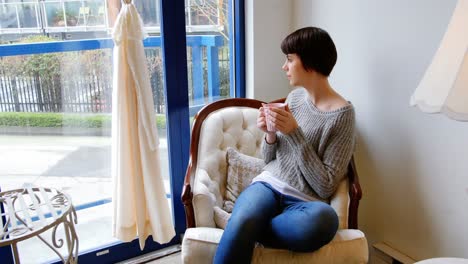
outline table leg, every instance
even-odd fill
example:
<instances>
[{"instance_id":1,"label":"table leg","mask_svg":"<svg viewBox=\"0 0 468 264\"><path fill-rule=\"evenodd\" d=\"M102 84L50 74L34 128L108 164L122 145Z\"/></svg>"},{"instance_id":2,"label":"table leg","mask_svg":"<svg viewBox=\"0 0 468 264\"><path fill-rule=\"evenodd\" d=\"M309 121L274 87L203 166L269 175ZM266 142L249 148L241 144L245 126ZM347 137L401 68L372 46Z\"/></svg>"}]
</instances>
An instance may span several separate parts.
<instances>
[{"instance_id":1,"label":"table leg","mask_svg":"<svg viewBox=\"0 0 468 264\"><path fill-rule=\"evenodd\" d=\"M65 217L64 225L64 229L66 237L68 250L68 257L66 263L71 263L75 264L78 263L78 251L79 241L76 233L75 226L76 222L77 224L77 218L75 209L72 207L70 212L66 218Z\"/></svg>"},{"instance_id":2,"label":"table leg","mask_svg":"<svg viewBox=\"0 0 468 264\"><path fill-rule=\"evenodd\" d=\"M12 243L12 245L10 246L12 246L14 258L15 264L20 264L19 256L17 247L17 243Z\"/></svg>"},{"instance_id":3,"label":"table leg","mask_svg":"<svg viewBox=\"0 0 468 264\"><path fill-rule=\"evenodd\" d=\"M78 263L78 237L75 230L75 224L77 223L77 219L75 211L73 207L68 214L63 216L62 221L57 223L52 230L52 243L50 243L40 235L36 236L43 241L46 245L56 253L64 264L74 264ZM61 224L63 228L65 235L65 243L67 243L68 256L62 256L58 249L64 245L64 240L57 237L57 230Z\"/></svg>"}]
</instances>

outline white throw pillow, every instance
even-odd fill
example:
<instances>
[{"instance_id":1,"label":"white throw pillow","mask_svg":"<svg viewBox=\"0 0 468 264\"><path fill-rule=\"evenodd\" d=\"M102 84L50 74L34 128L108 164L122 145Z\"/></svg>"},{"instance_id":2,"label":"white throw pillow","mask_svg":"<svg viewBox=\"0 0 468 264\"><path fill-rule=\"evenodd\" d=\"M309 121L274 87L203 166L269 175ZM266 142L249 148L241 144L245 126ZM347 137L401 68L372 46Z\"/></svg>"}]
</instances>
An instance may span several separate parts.
<instances>
[{"instance_id":1,"label":"white throw pillow","mask_svg":"<svg viewBox=\"0 0 468 264\"><path fill-rule=\"evenodd\" d=\"M253 178L260 174L265 164L263 160L258 158L246 155L239 152L233 148L228 148L226 153L227 163L227 183L226 187L225 200L223 205L223 209L228 213L232 212L235 201L239 195L245 188L251 184Z\"/></svg>"}]
</instances>

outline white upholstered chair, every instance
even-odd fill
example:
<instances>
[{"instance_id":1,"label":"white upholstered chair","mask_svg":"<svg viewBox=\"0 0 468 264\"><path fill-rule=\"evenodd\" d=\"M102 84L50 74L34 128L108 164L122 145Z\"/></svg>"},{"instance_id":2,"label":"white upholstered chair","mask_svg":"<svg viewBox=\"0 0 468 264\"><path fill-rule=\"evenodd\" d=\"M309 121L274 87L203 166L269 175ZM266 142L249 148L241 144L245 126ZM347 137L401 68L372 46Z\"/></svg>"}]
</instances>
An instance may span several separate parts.
<instances>
[{"instance_id":1,"label":"white upholstered chair","mask_svg":"<svg viewBox=\"0 0 468 264\"><path fill-rule=\"evenodd\" d=\"M211 263L223 231L216 226L214 219L214 206L222 207L225 190L227 169L226 160L226 148L231 147L247 155L259 157L263 134L256 126L257 115L262 102L256 99L226 99L209 104L199 111L193 124L190 151L190 158L185 178L182 200L185 208L187 228L182 243L182 257L183 263L192 263L196 264ZM337 191L330 201L331 206L335 209L339 217L339 230L332 241L315 252L309 253L298 253L289 251L259 247L255 248L252 263L368 263L368 245L364 234L357 227L357 213L361 192L353 159L349 165L346 179L340 185Z\"/></svg>"}]
</instances>

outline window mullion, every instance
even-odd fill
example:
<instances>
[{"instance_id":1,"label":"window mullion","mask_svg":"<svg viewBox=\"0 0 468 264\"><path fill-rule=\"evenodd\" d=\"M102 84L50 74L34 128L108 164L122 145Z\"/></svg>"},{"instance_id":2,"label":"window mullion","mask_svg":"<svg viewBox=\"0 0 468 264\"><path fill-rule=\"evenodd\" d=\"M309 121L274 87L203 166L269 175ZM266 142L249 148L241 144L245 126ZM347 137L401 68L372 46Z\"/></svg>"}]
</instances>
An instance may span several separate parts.
<instances>
[{"instance_id":1,"label":"window mullion","mask_svg":"<svg viewBox=\"0 0 468 264\"><path fill-rule=\"evenodd\" d=\"M169 159L170 177L173 207L173 218L175 222L176 233L181 235L185 230L185 216L183 206L180 200L188 158L190 139L189 108L187 68L187 62L185 20L185 0L172 0L170 1L160 1L161 13L161 29L162 41L161 45L163 57L166 99L167 126Z\"/></svg>"}]
</instances>

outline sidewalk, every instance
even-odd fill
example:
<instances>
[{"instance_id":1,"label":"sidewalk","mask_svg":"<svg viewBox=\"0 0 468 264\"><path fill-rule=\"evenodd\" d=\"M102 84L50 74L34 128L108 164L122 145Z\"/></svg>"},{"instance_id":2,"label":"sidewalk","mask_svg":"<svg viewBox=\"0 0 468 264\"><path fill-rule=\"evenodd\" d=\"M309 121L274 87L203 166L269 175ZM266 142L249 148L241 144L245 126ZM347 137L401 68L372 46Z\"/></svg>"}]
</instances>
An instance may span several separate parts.
<instances>
[{"instance_id":1,"label":"sidewalk","mask_svg":"<svg viewBox=\"0 0 468 264\"><path fill-rule=\"evenodd\" d=\"M2 191L20 188L27 185L50 187L56 188L68 194L72 199L75 208L80 208L87 204L112 197L112 181L110 173L111 141L110 137L82 136L24 136L0 135L0 186ZM101 205L82 209L77 211L78 217L77 232L79 239L79 252L87 250L117 241L112 235L112 203L106 203ZM18 244L22 263L41 263L56 257L55 253L37 238L32 238ZM167 143L165 138L160 138L161 170L167 191L169 187L167 149ZM52 234L45 234L45 238L49 239Z\"/></svg>"}]
</instances>

